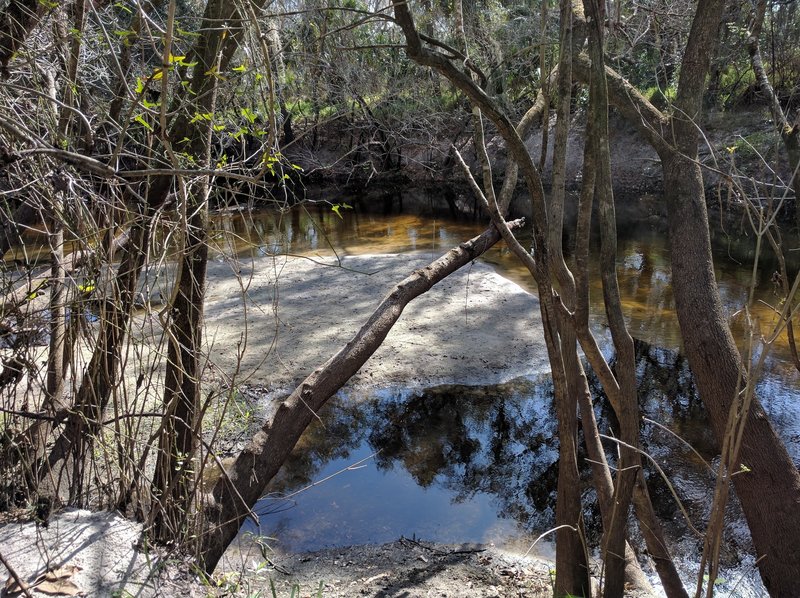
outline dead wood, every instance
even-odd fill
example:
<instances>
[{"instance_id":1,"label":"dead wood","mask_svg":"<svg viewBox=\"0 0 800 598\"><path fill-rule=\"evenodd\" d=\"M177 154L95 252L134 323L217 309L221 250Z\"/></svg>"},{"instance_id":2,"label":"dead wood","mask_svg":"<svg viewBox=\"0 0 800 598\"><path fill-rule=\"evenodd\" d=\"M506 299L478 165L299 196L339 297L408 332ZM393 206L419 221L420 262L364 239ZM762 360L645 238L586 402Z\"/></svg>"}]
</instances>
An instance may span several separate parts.
<instances>
[{"instance_id":1,"label":"dead wood","mask_svg":"<svg viewBox=\"0 0 800 598\"><path fill-rule=\"evenodd\" d=\"M355 336L335 355L306 378L279 407L219 479L206 499L205 512L210 527L201 537L200 554L201 564L207 572L212 572L220 558L270 481L276 474L304 431L327 401L352 377L380 346L408 303L429 290L437 283L483 254L501 238L499 232L492 226L480 235L454 248L424 268L417 270L394 287ZM511 229L519 228L524 224L522 219L507 223Z\"/></svg>"}]
</instances>

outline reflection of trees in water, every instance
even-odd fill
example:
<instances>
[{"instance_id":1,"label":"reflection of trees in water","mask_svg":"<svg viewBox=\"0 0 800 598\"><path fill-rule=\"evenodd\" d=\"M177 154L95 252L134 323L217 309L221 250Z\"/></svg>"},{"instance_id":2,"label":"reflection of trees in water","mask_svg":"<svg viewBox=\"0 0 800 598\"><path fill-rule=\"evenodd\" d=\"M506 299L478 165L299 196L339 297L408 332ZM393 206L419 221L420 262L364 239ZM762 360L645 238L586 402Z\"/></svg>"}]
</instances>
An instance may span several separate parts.
<instances>
[{"instance_id":1,"label":"reflection of trees in water","mask_svg":"<svg viewBox=\"0 0 800 598\"><path fill-rule=\"evenodd\" d=\"M339 398L326 409L321 421L311 426L277 480L271 485L271 492L289 492L312 482L324 466L335 459L348 459L353 450L366 441L376 453L376 466L385 470L400 468L408 472L421 488L436 485L450 492L454 502L469 501L477 492L493 496L499 517L516 520L524 529L537 533L552 526L558 466L558 443L551 382L544 378L536 380L519 379L497 386L442 386L417 392L397 391L366 402ZM714 455L712 438L685 359L676 351L662 349L637 341L637 370L643 414L678 433L708 459ZM698 479L696 456L673 437L655 426L644 424L643 447L655 457L670 476L679 480ZM648 477L657 511L668 521L676 516L675 503L666 485L648 464ZM596 414L601 431L612 433L617 424L591 372L590 383L597 400ZM584 464L587 527L593 535L600 528L600 519L589 483L589 464ZM615 447L607 444L610 462L614 463ZM686 486L687 495L699 488Z\"/></svg>"},{"instance_id":2,"label":"reflection of trees in water","mask_svg":"<svg viewBox=\"0 0 800 598\"><path fill-rule=\"evenodd\" d=\"M270 483L269 490L270 494L277 495L288 493L310 484L316 479L319 471L328 463L335 460L348 458L351 452L362 442L369 425L362 406L348 401L340 397L336 397L329 402L320 420L309 426L276 478Z\"/></svg>"},{"instance_id":3,"label":"reflection of trees in water","mask_svg":"<svg viewBox=\"0 0 800 598\"><path fill-rule=\"evenodd\" d=\"M553 435L555 421L550 398L552 386L546 381L534 382L518 380L504 385L481 387L443 386L427 390L406 400L396 397L392 400L374 403L366 410L370 424L369 444L380 453L376 461L381 469L403 466L423 488L436 483L452 492L454 501L462 503L480 491L495 496L499 516L514 519L534 530L550 521L550 509L556 478L557 440Z\"/></svg>"}]
</instances>

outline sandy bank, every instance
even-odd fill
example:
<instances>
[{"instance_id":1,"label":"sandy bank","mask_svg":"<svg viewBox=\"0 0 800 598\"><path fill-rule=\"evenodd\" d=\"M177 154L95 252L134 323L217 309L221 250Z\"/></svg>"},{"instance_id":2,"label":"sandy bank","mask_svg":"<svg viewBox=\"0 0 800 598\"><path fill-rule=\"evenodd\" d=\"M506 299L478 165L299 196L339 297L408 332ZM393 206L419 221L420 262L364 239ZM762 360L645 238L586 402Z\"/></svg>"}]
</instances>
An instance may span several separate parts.
<instances>
[{"instance_id":1,"label":"sandy bank","mask_svg":"<svg viewBox=\"0 0 800 598\"><path fill-rule=\"evenodd\" d=\"M265 257L234 262L218 261L209 266L209 286L206 307L206 352L214 370L229 377L237 375L238 380L272 389L291 388L348 342L391 288L414 270L427 264L437 256L416 255L344 256L340 262L330 258ZM495 383L549 369L541 328L537 298L497 273L489 266L478 262L452 275L410 304L380 348L349 384L416 387L444 383Z\"/></svg>"}]
</instances>

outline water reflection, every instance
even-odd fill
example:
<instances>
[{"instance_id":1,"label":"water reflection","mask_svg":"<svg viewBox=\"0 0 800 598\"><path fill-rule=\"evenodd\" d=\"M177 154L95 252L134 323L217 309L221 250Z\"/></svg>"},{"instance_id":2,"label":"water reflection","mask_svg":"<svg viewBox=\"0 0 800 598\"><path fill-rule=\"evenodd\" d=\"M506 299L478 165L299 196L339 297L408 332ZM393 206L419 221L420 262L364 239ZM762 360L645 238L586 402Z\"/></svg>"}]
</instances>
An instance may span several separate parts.
<instances>
[{"instance_id":1,"label":"water reflection","mask_svg":"<svg viewBox=\"0 0 800 598\"><path fill-rule=\"evenodd\" d=\"M257 256L277 253L300 254L338 255L417 252L436 252L445 250L481 232L484 228L472 222L438 218L415 214L403 214L389 215L341 209L337 213L328 205L308 205L283 212L273 211L228 213L214 218L214 239L221 254L237 254L241 256Z\"/></svg>"},{"instance_id":2,"label":"water reflection","mask_svg":"<svg viewBox=\"0 0 800 598\"><path fill-rule=\"evenodd\" d=\"M546 380L520 379L495 387L442 386L419 392L396 389L371 396L341 395L326 409L321 421L313 424L272 488L272 495L257 506L264 533L278 537L282 546L290 550L305 550L354 543L388 542L412 534L441 542L472 541L505 543L549 525L553 516L551 501L555 486L558 446L552 432L554 419L550 383ZM286 501L277 498L339 471L367 457L364 466L345 472Z\"/></svg>"},{"instance_id":3,"label":"water reflection","mask_svg":"<svg viewBox=\"0 0 800 598\"><path fill-rule=\"evenodd\" d=\"M444 542L488 542L525 548L537 535L553 526L558 459L557 427L552 402L552 383L546 378L522 378L497 386L441 386L417 392L397 389L366 396L351 393L339 396L325 410L320 421L311 426L270 492L257 506L263 533L277 538L280 548L298 551L353 544L389 542L403 535ZM662 466L697 527L702 529L708 517L714 481L706 466L716 455L707 419L684 358L678 352L637 342L637 369L641 407L645 419L660 424L643 423L644 448ZM667 523L667 535L679 557L686 562L687 580L696 561L698 545L682 520L669 488L652 465L645 468L657 511ZM735 505L729 516L723 565L736 568L749 548L749 539ZM590 486L589 468L581 456L590 540L598 540L600 522ZM602 431L613 434L614 418L594 378L590 378L599 399L595 410ZM610 460L614 459L614 446L608 446ZM326 480L309 488L313 480Z\"/></svg>"}]
</instances>

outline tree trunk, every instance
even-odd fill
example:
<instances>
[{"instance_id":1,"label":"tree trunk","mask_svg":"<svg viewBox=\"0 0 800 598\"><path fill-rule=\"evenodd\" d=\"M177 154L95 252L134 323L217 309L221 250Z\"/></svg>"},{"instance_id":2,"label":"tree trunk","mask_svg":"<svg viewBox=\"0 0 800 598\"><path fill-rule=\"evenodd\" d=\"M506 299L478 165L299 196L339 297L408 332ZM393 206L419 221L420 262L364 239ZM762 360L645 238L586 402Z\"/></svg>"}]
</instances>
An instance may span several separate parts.
<instances>
[{"instance_id":1,"label":"tree trunk","mask_svg":"<svg viewBox=\"0 0 800 598\"><path fill-rule=\"evenodd\" d=\"M664 176L665 198L668 210L673 292L686 354L702 398L707 409L717 442L721 445L733 403L744 386L745 371L728 325L715 281L702 174L697 158L698 134L694 120L699 116L711 54L714 48L725 0L699 2L681 69L675 115L672 120L676 148L669 152L660 151ZM750 470L735 475L734 484L752 534L762 580L772 596L788 596L796 593L796 572L800 557L800 474L758 401L754 400L748 416L739 459Z\"/></svg>"},{"instance_id":2,"label":"tree trunk","mask_svg":"<svg viewBox=\"0 0 800 598\"><path fill-rule=\"evenodd\" d=\"M626 81L611 69L606 68L611 101L654 147L661 157L664 176L665 201L668 207L673 292L686 354L703 401L708 411L715 437L721 446L731 406L743 385L743 365L729 328L715 281L702 173L696 160L698 135L694 121L700 114L709 60L716 42L720 17L724 4L722 0L699 1L681 71L675 117L669 118L657 110ZM762 578L771 595L786 596L795 594L794 571L800 559L800 480L797 469L758 401L754 399L745 430L740 459L751 471L735 475L734 483L753 537ZM576 56L573 72L585 83L589 78L588 60Z\"/></svg>"},{"instance_id":3,"label":"tree trunk","mask_svg":"<svg viewBox=\"0 0 800 598\"><path fill-rule=\"evenodd\" d=\"M188 534L195 534L190 507L195 493L197 450L199 436L201 360L202 325L208 255L208 210L209 178L204 176L194 188L187 189L183 180L177 180L184 227L178 277L166 329L169 342L163 401L164 416L159 438L159 448L152 488L154 507L150 515L154 537L161 542L181 542ZM217 77L212 73L221 73L225 36L221 31L209 32L195 52L200 64L192 79L193 93L199 98L195 106L199 111L213 115L216 111ZM214 116L204 127L183 118L177 126L190 136L192 152L207 169L211 166L211 136ZM203 27L211 29L215 20L223 17L228 9L219 1L209 1L206 7ZM176 1L172 0L169 7L164 47L164 64L168 63L171 50L171 37L175 19ZM163 144L169 148L170 141L164 138Z\"/></svg>"},{"instance_id":4,"label":"tree trunk","mask_svg":"<svg viewBox=\"0 0 800 598\"><path fill-rule=\"evenodd\" d=\"M150 217L156 207L146 207L133 224L112 289L111 297L104 304L97 342L70 411L62 414L66 419L65 427L51 448L45 467L39 473L40 478L47 476L54 492L58 492L65 481L69 480L70 491L67 500L69 504L80 504L81 490L79 464L87 457L92 438L99 431L103 413L117 384L124 339L127 333L140 274L146 258L150 235ZM148 195L153 202L163 202L169 188L155 185ZM59 421L36 422L37 434L48 434Z\"/></svg>"},{"instance_id":5,"label":"tree trunk","mask_svg":"<svg viewBox=\"0 0 800 598\"><path fill-rule=\"evenodd\" d=\"M619 451L620 455L610 516L603 518L607 523L605 527L602 552L606 573L604 595L609 598L623 595L625 580L625 546L628 518L635 479L641 466L640 457L635 449L639 443L639 419L633 341L628 332L622 309L616 270L617 240L615 208L611 180L611 166L608 124L608 92L605 73L604 27L606 23L604 5L596 0L583 0L589 23L589 53L592 63L589 89L590 93L587 129L587 142L592 150L585 153L585 161L594 160L594 190L599 206L601 239L601 274L604 304L617 360L615 376L619 390L615 408L620 428L619 433L624 444Z\"/></svg>"},{"instance_id":6,"label":"tree trunk","mask_svg":"<svg viewBox=\"0 0 800 598\"><path fill-rule=\"evenodd\" d=\"M767 0L758 0L755 8L747 42L747 46L751 61L751 65L761 92L766 96L774 124L783 142L787 153L791 175L790 185L792 196L790 203L790 212L794 211L795 223L800 229L800 207L798 203L800 188L800 128L797 123L790 123L784 111L781 106L768 77L761 55L759 41L767 6Z\"/></svg>"},{"instance_id":7,"label":"tree trunk","mask_svg":"<svg viewBox=\"0 0 800 598\"><path fill-rule=\"evenodd\" d=\"M205 216L205 210L195 206L195 216L190 221L185 252L181 262L178 289L172 304L172 318L169 324L169 345L164 400L164 415L153 487L154 502L153 529L154 537L162 542L175 541L186 531L194 531L187 524L190 520L189 509L194 493L195 456L198 439L197 425L200 408L200 382L202 371L200 356L202 336L202 323L208 251Z\"/></svg>"},{"instance_id":8,"label":"tree trunk","mask_svg":"<svg viewBox=\"0 0 800 598\"><path fill-rule=\"evenodd\" d=\"M744 386L743 365L726 320L714 277L702 178L699 166L688 157L673 156L663 160L665 196L668 205L673 291L686 354L718 442L721 446L731 406ZM749 471L736 474L734 484L753 538L760 572L765 585L772 596L791 596L796 589L795 575L800 557L800 474L758 401L754 400L747 420L739 460Z\"/></svg>"}]
</instances>

